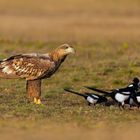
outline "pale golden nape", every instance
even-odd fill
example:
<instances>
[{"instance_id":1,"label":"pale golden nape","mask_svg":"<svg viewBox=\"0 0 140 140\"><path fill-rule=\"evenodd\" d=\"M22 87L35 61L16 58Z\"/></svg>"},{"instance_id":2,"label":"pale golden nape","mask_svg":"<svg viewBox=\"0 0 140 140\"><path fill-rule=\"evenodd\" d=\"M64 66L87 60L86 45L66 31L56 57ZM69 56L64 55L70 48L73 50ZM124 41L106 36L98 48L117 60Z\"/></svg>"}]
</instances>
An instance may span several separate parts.
<instances>
[{"instance_id":1,"label":"pale golden nape","mask_svg":"<svg viewBox=\"0 0 140 140\"><path fill-rule=\"evenodd\" d=\"M64 59L62 58L70 54L74 54L75 53L75 49L70 45L68 44L64 44L60 46L49 54L51 58L55 61L59 61L57 60Z\"/></svg>"}]
</instances>

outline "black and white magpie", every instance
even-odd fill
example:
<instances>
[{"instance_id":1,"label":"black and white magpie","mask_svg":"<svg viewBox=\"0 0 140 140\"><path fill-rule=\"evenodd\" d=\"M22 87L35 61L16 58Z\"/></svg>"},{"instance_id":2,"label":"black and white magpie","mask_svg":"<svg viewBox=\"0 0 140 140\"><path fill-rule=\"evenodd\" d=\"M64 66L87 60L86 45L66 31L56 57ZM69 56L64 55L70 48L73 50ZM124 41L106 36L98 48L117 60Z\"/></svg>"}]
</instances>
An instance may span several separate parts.
<instances>
[{"instance_id":1,"label":"black and white magpie","mask_svg":"<svg viewBox=\"0 0 140 140\"><path fill-rule=\"evenodd\" d=\"M130 105L130 107L134 106L138 106L139 109L140 105L140 92L136 92L136 93L131 94L129 98L125 103L126 103Z\"/></svg>"},{"instance_id":2,"label":"black and white magpie","mask_svg":"<svg viewBox=\"0 0 140 140\"><path fill-rule=\"evenodd\" d=\"M136 103L139 109L140 105L140 92L135 93L133 96L132 94L132 98L134 102L135 103Z\"/></svg>"},{"instance_id":3,"label":"black and white magpie","mask_svg":"<svg viewBox=\"0 0 140 140\"><path fill-rule=\"evenodd\" d=\"M127 101L134 93L135 95L139 88L139 80L138 78L134 78L132 83L127 86L128 87L112 90L111 91L111 92L104 91L93 87L90 87L86 86L86 88L93 90L97 92L99 92L105 94L105 95L110 97L114 100L119 104L119 107L123 106L122 107L124 108L125 101Z\"/></svg>"},{"instance_id":4,"label":"black and white magpie","mask_svg":"<svg viewBox=\"0 0 140 140\"><path fill-rule=\"evenodd\" d=\"M100 103L107 102L107 98L103 96L97 94L91 93L87 93L85 92L84 94L74 91L70 89L66 89L66 87L64 90L71 93L78 95L84 98L86 98L84 99L88 102L88 106L89 105L93 104L94 105L98 103Z\"/></svg>"}]
</instances>

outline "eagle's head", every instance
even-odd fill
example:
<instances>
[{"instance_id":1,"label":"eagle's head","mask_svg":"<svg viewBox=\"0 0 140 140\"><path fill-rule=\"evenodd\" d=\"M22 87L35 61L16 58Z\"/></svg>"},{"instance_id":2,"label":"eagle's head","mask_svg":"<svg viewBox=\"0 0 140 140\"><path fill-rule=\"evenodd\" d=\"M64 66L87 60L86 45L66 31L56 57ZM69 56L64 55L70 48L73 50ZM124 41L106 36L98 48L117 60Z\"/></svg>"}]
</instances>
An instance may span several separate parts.
<instances>
[{"instance_id":1,"label":"eagle's head","mask_svg":"<svg viewBox=\"0 0 140 140\"><path fill-rule=\"evenodd\" d=\"M51 53L51 55L54 61L56 61L62 59L68 55L70 54L74 54L75 52L75 50L71 45L67 44L63 44L60 46Z\"/></svg>"},{"instance_id":2,"label":"eagle's head","mask_svg":"<svg viewBox=\"0 0 140 140\"><path fill-rule=\"evenodd\" d=\"M56 49L59 53L63 55L74 54L75 52L75 50L71 45L67 44L63 44Z\"/></svg>"}]
</instances>

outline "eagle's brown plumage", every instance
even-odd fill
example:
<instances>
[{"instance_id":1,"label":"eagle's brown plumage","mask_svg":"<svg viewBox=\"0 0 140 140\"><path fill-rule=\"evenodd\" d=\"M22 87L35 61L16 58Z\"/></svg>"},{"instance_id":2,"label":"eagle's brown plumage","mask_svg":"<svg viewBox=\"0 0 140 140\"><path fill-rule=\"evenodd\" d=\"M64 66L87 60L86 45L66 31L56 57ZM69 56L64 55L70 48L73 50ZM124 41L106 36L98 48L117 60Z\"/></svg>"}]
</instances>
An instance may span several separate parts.
<instances>
[{"instance_id":1,"label":"eagle's brown plumage","mask_svg":"<svg viewBox=\"0 0 140 140\"><path fill-rule=\"evenodd\" d=\"M9 58L2 61L1 60L0 67L0 77L7 78L24 78L27 80L32 80L46 78L50 77L59 67L61 64L65 59L68 54L73 52L75 50L67 44L63 44L65 45L62 45L51 53L45 54L23 54L12 56Z\"/></svg>"},{"instance_id":2,"label":"eagle's brown plumage","mask_svg":"<svg viewBox=\"0 0 140 140\"><path fill-rule=\"evenodd\" d=\"M3 78L23 78L27 80L28 81L42 79L50 77L53 74L53 72L54 74L61 64L65 59L67 55L74 52L74 50L71 46L67 44L63 44L55 50L50 53L44 54L35 54L37 53L31 54L23 54L12 56L7 59L0 61L0 77Z\"/></svg>"}]
</instances>

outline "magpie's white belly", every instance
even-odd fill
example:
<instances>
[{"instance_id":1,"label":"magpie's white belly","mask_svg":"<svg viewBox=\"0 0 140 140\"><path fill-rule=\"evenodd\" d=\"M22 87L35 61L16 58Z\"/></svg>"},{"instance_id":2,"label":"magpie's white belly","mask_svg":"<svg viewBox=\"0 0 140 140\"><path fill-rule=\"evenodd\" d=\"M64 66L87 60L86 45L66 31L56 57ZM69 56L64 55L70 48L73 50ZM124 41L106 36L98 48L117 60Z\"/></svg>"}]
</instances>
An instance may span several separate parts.
<instances>
[{"instance_id":1,"label":"magpie's white belly","mask_svg":"<svg viewBox=\"0 0 140 140\"><path fill-rule=\"evenodd\" d=\"M131 105L135 104L134 103L134 102L133 98L130 98L129 103Z\"/></svg>"},{"instance_id":2,"label":"magpie's white belly","mask_svg":"<svg viewBox=\"0 0 140 140\"><path fill-rule=\"evenodd\" d=\"M137 98L137 102L140 103L140 96L135 97Z\"/></svg>"},{"instance_id":3,"label":"magpie's white belly","mask_svg":"<svg viewBox=\"0 0 140 140\"><path fill-rule=\"evenodd\" d=\"M121 103L122 102L123 102L129 98L129 95L125 95L118 93L115 95L115 98L117 101Z\"/></svg>"},{"instance_id":4,"label":"magpie's white belly","mask_svg":"<svg viewBox=\"0 0 140 140\"><path fill-rule=\"evenodd\" d=\"M93 104L97 103L97 99L93 99L92 97L88 96L87 99L88 102Z\"/></svg>"}]
</instances>

